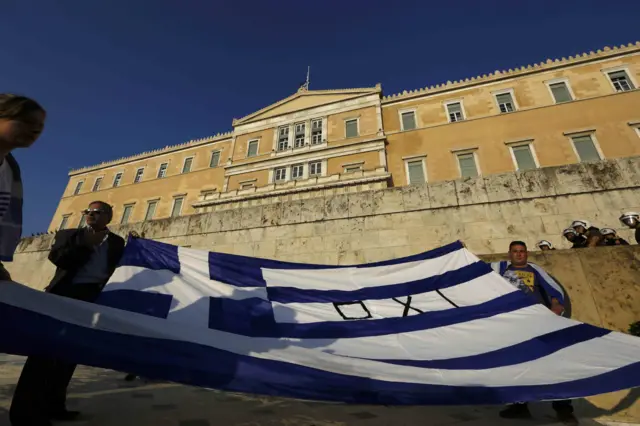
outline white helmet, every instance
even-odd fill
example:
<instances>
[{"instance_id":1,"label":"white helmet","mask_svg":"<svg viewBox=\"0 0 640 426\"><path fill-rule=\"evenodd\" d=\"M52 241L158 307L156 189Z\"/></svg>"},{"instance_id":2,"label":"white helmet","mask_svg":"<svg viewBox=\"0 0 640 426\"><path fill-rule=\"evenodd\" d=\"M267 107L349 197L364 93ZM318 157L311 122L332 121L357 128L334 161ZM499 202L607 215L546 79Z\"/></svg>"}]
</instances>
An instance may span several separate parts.
<instances>
[{"instance_id":1,"label":"white helmet","mask_svg":"<svg viewBox=\"0 0 640 426\"><path fill-rule=\"evenodd\" d=\"M585 231L586 229L587 231L590 226L589 222L585 220L574 220L571 224L571 228L575 229L576 228L579 226L580 226L584 227Z\"/></svg>"},{"instance_id":2,"label":"white helmet","mask_svg":"<svg viewBox=\"0 0 640 426\"><path fill-rule=\"evenodd\" d=\"M620 222L627 226L631 228L635 228L640 222L640 213L632 212L626 212L619 218Z\"/></svg>"},{"instance_id":3,"label":"white helmet","mask_svg":"<svg viewBox=\"0 0 640 426\"><path fill-rule=\"evenodd\" d=\"M567 235L571 234L575 236L579 235L578 234L575 230L574 228L567 228L563 230L562 235L566 237Z\"/></svg>"},{"instance_id":4,"label":"white helmet","mask_svg":"<svg viewBox=\"0 0 640 426\"><path fill-rule=\"evenodd\" d=\"M602 236L611 235L616 235L616 231L614 229L610 228L602 228L600 231Z\"/></svg>"},{"instance_id":5,"label":"white helmet","mask_svg":"<svg viewBox=\"0 0 640 426\"><path fill-rule=\"evenodd\" d=\"M544 246L546 246L550 248L550 249L553 248L552 243L546 240L542 240L537 243L537 245L540 249L541 248Z\"/></svg>"}]
</instances>

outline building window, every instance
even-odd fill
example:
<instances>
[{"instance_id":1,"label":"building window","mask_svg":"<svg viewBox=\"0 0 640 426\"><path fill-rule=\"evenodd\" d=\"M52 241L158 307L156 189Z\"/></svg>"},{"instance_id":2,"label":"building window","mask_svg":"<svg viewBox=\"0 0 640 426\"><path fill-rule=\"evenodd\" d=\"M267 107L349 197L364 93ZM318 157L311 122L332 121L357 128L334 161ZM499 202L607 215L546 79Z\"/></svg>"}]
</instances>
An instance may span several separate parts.
<instances>
[{"instance_id":1,"label":"building window","mask_svg":"<svg viewBox=\"0 0 640 426\"><path fill-rule=\"evenodd\" d=\"M134 206L132 205L125 205L122 217L120 223L121 224L123 225L129 223L129 220Z\"/></svg>"},{"instance_id":2,"label":"building window","mask_svg":"<svg viewBox=\"0 0 640 426\"><path fill-rule=\"evenodd\" d=\"M580 162L586 162L602 160L599 154L594 142L592 135L583 135L579 136L575 136L571 138L576 152Z\"/></svg>"},{"instance_id":3,"label":"building window","mask_svg":"<svg viewBox=\"0 0 640 426\"><path fill-rule=\"evenodd\" d=\"M630 78L625 70L621 70L617 71L609 72L608 76L614 88L618 92L622 92L632 90L635 88Z\"/></svg>"},{"instance_id":4,"label":"building window","mask_svg":"<svg viewBox=\"0 0 640 426\"><path fill-rule=\"evenodd\" d=\"M211 155L210 166L211 168L218 167L220 159L220 151L213 151Z\"/></svg>"},{"instance_id":5,"label":"building window","mask_svg":"<svg viewBox=\"0 0 640 426\"><path fill-rule=\"evenodd\" d=\"M282 151L288 149L289 145L289 128L290 127L286 126L284 127L280 127L278 130L278 138L277 149L278 151Z\"/></svg>"},{"instance_id":6,"label":"building window","mask_svg":"<svg viewBox=\"0 0 640 426\"><path fill-rule=\"evenodd\" d=\"M78 227L79 228L84 228L86 225L86 216L83 214L82 213Z\"/></svg>"},{"instance_id":7,"label":"building window","mask_svg":"<svg viewBox=\"0 0 640 426\"><path fill-rule=\"evenodd\" d=\"M159 201L155 200L153 201L149 201L147 205L147 210L145 216L145 221L148 221L153 219L157 206L158 202Z\"/></svg>"},{"instance_id":8,"label":"building window","mask_svg":"<svg viewBox=\"0 0 640 426\"><path fill-rule=\"evenodd\" d=\"M137 169L134 179L134 183L139 183L142 179L144 171L144 168L141 168Z\"/></svg>"},{"instance_id":9,"label":"building window","mask_svg":"<svg viewBox=\"0 0 640 426\"><path fill-rule=\"evenodd\" d=\"M311 144L314 145L322 143L323 131L323 120L313 120L311 123L312 130L311 135Z\"/></svg>"},{"instance_id":10,"label":"building window","mask_svg":"<svg viewBox=\"0 0 640 426\"><path fill-rule=\"evenodd\" d=\"M123 174L124 173L120 172L115 175L113 183L113 187L118 187L120 184Z\"/></svg>"},{"instance_id":11,"label":"building window","mask_svg":"<svg viewBox=\"0 0 640 426\"><path fill-rule=\"evenodd\" d=\"M59 226L59 230L63 230L66 229L68 222L69 219L71 215L63 215L62 220Z\"/></svg>"},{"instance_id":12,"label":"building window","mask_svg":"<svg viewBox=\"0 0 640 426\"><path fill-rule=\"evenodd\" d=\"M320 161L316 161L309 163L309 175L312 176L320 176L322 173L322 162Z\"/></svg>"},{"instance_id":13,"label":"building window","mask_svg":"<svg viewBox=\"0 0 640 426\"><path fill-rule=\"evenodd\" d=\"M76 185L74 192L74 195L78 195L80 192L82 188L84 181L79 181Z\"/></svg>"},{"instance_id":14,"label":"building window","mask_svg":"<svg viewBox=\"0 0 640 426\"><path fill-rule=\"evenodd\" d=\"M343 166L343 172L346 174L350 173L354 173L362 170L362 164L357 164L355 165L347 165Z\"/></svg>"},{"instance_id":15,"label":"building window","mask_svg":"<svg viewBox=\"0 0 640 426\"><path fill-rule=\"evenodd\" d=\"M259 140L252 140L248 142L247 157L252 157L257 156L258 152L258 146Z\"/></svg>"},{"instance_id":16,"label":"building window","mask_svg":"<svg viewBox=\"0 0 640 426\"><path fill-rule=\"evenodd\" d=\"M102 177L97 177L95 181L92 190L92 192L95 192L99 190L101 183L103 179Z\"/></svg>"},{"instance_id":17,"label":"building window","mask_svg":"<svg viewBox=\"0 0 640 426\"><path fill-rule=\"evenodd\" d=\"M532 147L528 144L519 145L511 146L510 149L512 154L512 158L515 164L517 171L523 171L535 169L538 167L537 163L533 154Z\"/></svg>"},{"instance_id":18,"label":"building window","mask_svg":"<svg viewBox=\"0 0 640 426\"><path fill-rule=\"evenodd\" d=\"M464 121L464 115L462 110L462 106L461 102L453 102L445 104L448 116L449 122L454 123L452 122Z\"/></svg>"},{"instance_id":19,"label":"building window","mask_svg":"<svg viewBox=\"0 0 640 426\"><path fill-rule=\"evenodd\" d=\"M406 161L406 170L408 182L411 185L422 184L426 182L426 176L424 164L424 160L421 159Z\"/></svg>"},{"instance_id":20,"label":"building window","mask_svg":"<svg viewBox=\"0 0 640 426\"><path fill-rule=\"evenodd\" d=\"M193 161L193 157L189 157L185 159L183 164L182 173L189 173L191 170Z\"/></svg>"},{"instance_id":21,"label":"building window","mask_svg":"<svg viewBox=\"0 0 640 426\"><path fill-rule=\"evenodd\" d=\"M417 125L416 124L416 120L415 111L407 111L405 112L401 112L401 130L404 131L416 129Z\"/></svg>"},{"instance_id":22,"label":"building window","mask_svg":"<svg viewBox=\"0 0 640 426\"><path fill-rule=\"evenodd\" d=\"M255 187L255 182L244 182L246 183L241 183L240 188L242 190L253 188Z\"/></svg>"},{"instance_id":23,"label":"building window","mask_svg":"<svg viewBox=\"0 0 640 426\"><path fill-rule=\"evenodd\" d=\"M168 166L168 163L162 163L159 168L158 171L157 178L164 178L166 175L167 170Z\"/></svg>"},{"instance_id":24,"label":"building window","mask_svg":"<svg viewBox=\"0 0 640 426\"><path fill-rule=\"evenodd\" d=\"M501 113L506 113L515 111L515 105L511 91L505 93L495 94L495 98Z\"/></svg>"},{"instance_id":25,"label":"building window","mask_svg":"<svg viewBox=\"0 0 640 426\"><path fill-rule=\"evenodd\" d=\"M294 147L297 148L303 147L305 144L305 131L306 127L305 123L298 123L294 125L295 130L295 134Z\"/></svg>"},{"instance_id":26,"label":"building window","mask_svg":"<svg viewBox=\"0 0 640 426\"><path fill-rule=\"evenodd\" d=\"M351 119L345 121L345 134L346 138L358 137L358 119Z\"/></svg>"},{"instance_id":27,"label":"building window","mask_svg":"<svg viewBox=\"0 0 640 426\"><path fill-rule=\"evenodd\" d=\"M555 103L562 103L572 101L573 99L572 95L566 82L555 82L557 83L552 83L548 85L554 99Z\"/></svg>"},{"instance_id":28,"label":"building window","mask_svg":"<svg viewBox=\"0 0 640 426\"><path fill-rule=\"evenodd\" d=\"M461 178L476 177L479 175L477 167L474 153L465 153L463 154L459 154L457 155L460 172Z\"/></svg>"},{"instance_id":29,"label":"building window","mask_svg":"<svg viewBox=\"0 0 640 426\"><path fill-rule=\"evenodd\" d=\"M280 168L276 168L274 171L274 181L277 182L281 182L286 180L286 168L282 167Z\"/></svg>"},{"instance_id":30,"label":"building window","mask_svg":"<svg viewBox=\"0 0 640 426\"><path fill-rule=\"evenodd\" d=\"M171 213L171 217L176 217L180 216L183 204L184 197L176 197L175 199L174 197L173 205Z\"/></svg>"},{"instance_id":31,"label":"building window","mask_svg":"<svg viewBox=\"0 0 640 426\"><path fill-rule=\"evenodd\" d=\"M297 164L299 165L295 165L291 166L291 178L294 179L299 179L303 178L304 166L301 164Z\"/></svg>"}]
</instances>

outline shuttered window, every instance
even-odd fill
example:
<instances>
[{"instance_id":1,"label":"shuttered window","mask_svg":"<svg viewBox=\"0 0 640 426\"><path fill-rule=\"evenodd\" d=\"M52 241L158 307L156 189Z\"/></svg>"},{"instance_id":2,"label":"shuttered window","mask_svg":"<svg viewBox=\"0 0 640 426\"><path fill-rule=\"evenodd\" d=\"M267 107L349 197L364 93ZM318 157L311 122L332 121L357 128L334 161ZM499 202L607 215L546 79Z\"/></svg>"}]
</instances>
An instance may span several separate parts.
<instances>
[{"instance_id":1,"label":"shuttered window","mask_svg":"<svg viewBox=\"0 0 640 426\"><path fill-rule=\"evenodd\" d=\"M257 155L258 149L258 140L252 140L254 141L250 141L248 145L247 157L252 157Z\"/></svg>"},{"instance_id":2,"label":"shuttered window","mask_svg":"<svg viewBox=\"0 0 640 426\"><path fill-rule=\"evenodd\" d=\"M473 177L478 177L478 172L475 161L474 154L472 153L468 153L466 154L459 154L458 159L460 170L461 176L462 178Z\"/></svg>"},{"instance_id":3,"label":"shuttered window","mask_svg":"<svg viewBox=\"0 0 640 426\"><path fill-rule=\"evenodd\" d=\"M553 95L555 102L558 103L568 102L573 100L567 86L565 82L556 83L549 85L549 86Z\"/></svg>"},{"instance_id":4,"label":"shuttered window","mask_svg":"<svg viewBox=\"0 0 640 426\"><path fill-rule=\"evenodd\" d=\"M155 214L156 209L158 202L156 201L151 201L149 202L148 203L147 210L145 216L145 221L147 221L152 220Z\"/></svg>"},{"instance_id":5,"label":"shuttered window","mask_svg":"<svg viewBox=\"0 0 640 426\"><path fill-rule=\"evenodd\" d=\"M220 151L214 151L211 156L210 165L210 167L218 167L220 159Z\"/></svg>"},{"instance_id":6,"label":"shuttered window","mask_svg":"<svg viewBox=\"0 0 640 426\"><path fill-rule=\"evenodd\" d=\"M581 136L573 137L572 140L581 162L597 161L601 159L599 154L596 148L592 138L590 135Z\"/></svg>"},{"instance_id":7,"label":"shuttered window","mask_svg":"<svg viewBox=\"0 0 640 426\"><path fill-rule=\"evenodd\" d=\"M133 205L127 205L123 207L125 208L124 209L120 224L124 224L123 225L128 223L133 209Z\"/></svg>"},{"instance_id":8,"label":"shuttered window","mask_svg":"<svg viewBox=\"0 0 640 426\"><path fill-rule=\"evenodd\" d=\"M408 112L404 112L401 114L402 122L402 130L412 130L416 128L416 124L415 113L414 111L410 111Z\"/></svg>"},{"instance_id":9,"label":"shuttered window","mask_svg":"<svg viewBox=\"0 0 640 426\"><path fill-rule=\"evenodd\" d=\"M423 166L423 160L414 160L407 162L409 184L420 184L425 183L425 176Z\"/></svg>"},{"instance_id":10,"label":"shuttered window","mask_svg":"<svg viewBox=\"0 0 640 426\"><path fill-rule=\"evenodd\" d=\"M358 123L357 119L353 119L351 120L347 120L345 123L345 132L346 138L350 138L358 136Z\"/></svg>"},{"instance_id":11,"label":"shuttered window","mask_svg":"<svg viewBox=\"0 0 640 426\"><path fill-rule=\"evenodd\" d=\"M517 166L517 170L521 171L524 170L529 170L537 168L536 164L534 159L529 145L523 145L519 146L511 147L516 161Z\"/></svg>"}]
</instances>

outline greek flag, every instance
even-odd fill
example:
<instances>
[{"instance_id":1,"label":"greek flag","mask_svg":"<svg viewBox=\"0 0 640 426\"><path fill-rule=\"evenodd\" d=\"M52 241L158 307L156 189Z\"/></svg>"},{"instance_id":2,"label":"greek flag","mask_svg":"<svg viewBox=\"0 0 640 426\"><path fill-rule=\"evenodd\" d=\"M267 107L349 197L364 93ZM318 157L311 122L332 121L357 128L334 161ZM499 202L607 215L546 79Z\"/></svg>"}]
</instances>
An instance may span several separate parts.
<instances>
[{"instance_id":1,"label":"greek flag","mask_svg":"<svg viewBox=\"0 0 640 426\"><path fill-rule=\"evenodd\" d=\"M133 373L146 377L230 391L339 402L394 405L415 404L491 404L581 397L640 386L640 339L557 316L499 276L458 242L407 258L354 266L326 266L291 263L196 250L143 239L130 239L119 267L104 290L97 305L39 292L9 281L0 283L1 350L10 353L51 356L73 362Z\"/></svg>"}]
</instances>

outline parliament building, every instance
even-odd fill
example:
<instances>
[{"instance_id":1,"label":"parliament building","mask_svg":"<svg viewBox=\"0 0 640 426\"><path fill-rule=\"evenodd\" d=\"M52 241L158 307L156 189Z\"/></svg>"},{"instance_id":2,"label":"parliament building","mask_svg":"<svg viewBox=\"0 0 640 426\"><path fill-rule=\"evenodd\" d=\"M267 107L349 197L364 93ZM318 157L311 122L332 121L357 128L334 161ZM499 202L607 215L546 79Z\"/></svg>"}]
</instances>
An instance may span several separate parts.
<instances>
[{"instance_id":1,"label":"parliament building","mask_svg":"<svg viewBox=\"0 0 640 426\"><path fill-rule=\"evenodd\" d=\"M466 179L485 175L640 155L640 42L519 67L385 96L380 84L373 87L321 90L301 88L298 92L249 115L232 121L232 131L70 171L69 181L49 227L49 231L81 226L83 218L80 212L92 201L103 200L114 206L114 224L124 224L262 204L278 199L311 198L331 194L363 191L446 180Z\"/></svg>"}]
</instances>

